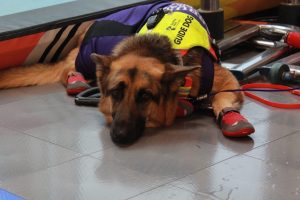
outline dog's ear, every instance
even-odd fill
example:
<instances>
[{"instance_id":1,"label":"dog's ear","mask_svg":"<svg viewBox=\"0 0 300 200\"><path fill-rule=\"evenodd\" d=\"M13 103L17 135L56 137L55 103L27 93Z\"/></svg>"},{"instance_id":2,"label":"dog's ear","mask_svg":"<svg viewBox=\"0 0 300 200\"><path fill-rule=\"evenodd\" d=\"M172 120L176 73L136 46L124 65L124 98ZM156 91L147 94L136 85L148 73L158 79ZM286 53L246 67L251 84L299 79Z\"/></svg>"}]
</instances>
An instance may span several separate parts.
<instances>
[{"instance_id":1,"label":"dog's ear","mask_svg":"<svg viewBox=\"0 0 300 200\"><path fill-rule=\"evenodd\" d=\"M98 78L103 76L104 75L108 74L110 69L110 65L113 59L112 56L101 55L94 53L93 52L90 56L91 60L96 64L96 74Z\"/></svg>"},{"instance_id":2,"label":"dog's ear","mask_svg":"<svg viewBox=\"0 0 300 200\"><path fill-rule=\"evenodd\" d=\"M182 80L187 74L191 73L195 70L197 70L201 68L201 66L183 66L170 64L166 64L165 68L166 70L163 75L162 77L162 81L165 82L172 82L178 80Z\"/></svg>"},{"instance_id":3,"label":"dog's ear","mask_svg":"<svg viewBox=\"0 0 300 200\"><path fill-rule=\"evenodd\" d=\"M113 57L111 56L99 55L95 53L92 53L90 56L91 60L96 64L96 74L98 85L102 94L105 94L106 92L106 79L110 71L110 65L113 59Z\"/></svg>"}]
</instances>

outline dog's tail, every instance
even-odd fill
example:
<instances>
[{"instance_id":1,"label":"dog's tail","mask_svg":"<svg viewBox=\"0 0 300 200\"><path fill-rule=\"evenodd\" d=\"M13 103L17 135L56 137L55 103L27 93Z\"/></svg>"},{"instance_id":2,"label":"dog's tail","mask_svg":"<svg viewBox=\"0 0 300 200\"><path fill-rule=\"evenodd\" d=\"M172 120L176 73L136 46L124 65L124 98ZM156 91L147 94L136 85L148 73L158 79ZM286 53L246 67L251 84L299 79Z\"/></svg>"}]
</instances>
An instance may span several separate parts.
<instances>
[{"instance_id":1,"label":"dog's tail","mask_svg":"<svg viewBox=\"0 0 300 200\"><path fill-rule=\"evenodd\" d=\"M78 48L71 51L65 59L57 63L53 64L35 64L31 66L19 67L12 68L3 70L0 70L0 89L12 88L19 87L35 85L41 85L59 82L60 81L64 82L66 78L69 71L74 70L75 64L75 59L78 52Z\"/></svg>"}]
</instances>

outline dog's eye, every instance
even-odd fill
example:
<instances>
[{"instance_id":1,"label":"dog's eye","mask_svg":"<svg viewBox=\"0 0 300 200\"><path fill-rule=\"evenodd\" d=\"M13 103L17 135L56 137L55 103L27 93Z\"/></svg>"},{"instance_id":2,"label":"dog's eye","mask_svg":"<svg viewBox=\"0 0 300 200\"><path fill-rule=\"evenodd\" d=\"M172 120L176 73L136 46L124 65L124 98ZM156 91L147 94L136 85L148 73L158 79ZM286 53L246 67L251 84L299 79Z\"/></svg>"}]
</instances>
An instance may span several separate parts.
<instances>
[{"instance_id":1,"label":"dog's eye","mask_svg":"<svg viewBox=\"0 0 300 200\"><path fill-rule=\"evenodd\" d=\"M111 90L110 93L111 97L116 101L118 101L122 100L123 96L123 90L117 89L113 89L115 90Z\"/></svg>"},{"instance_id":2,"label":"dog's eye","mask_svg":"<svg viewBox=\"0 0 300 200\"><path fill-rule=\"evenodd\" d=\"M149 91L143 89L139 91L137 95L137 99L136 97L137 102L142 103L143 103L147 102L153 98L153 94Z\"/></svg>"},{"instance_id":3,"label":"dog's eye","mask_svg":"<svg viewBox=\"0 0 300 200\"><path fill-rule=\"evenodd\" d=\"M113 99L113 100L117 101L121 101L123 99L124 95L124 91L126 87L126 85L122 80L119 84L108 92L109 94Z\"/></svg>"},{"instance_id":4,"label":"dog's eye","mask_svg":"<svg viewBox=\"0 0 300 200\"><path fill-rule=\"evenodd\" d=\"M152 94L148 92L146 92L142 94L142 99L144 100L148 100L152 98Z\"/></svg>"}]
</instances>

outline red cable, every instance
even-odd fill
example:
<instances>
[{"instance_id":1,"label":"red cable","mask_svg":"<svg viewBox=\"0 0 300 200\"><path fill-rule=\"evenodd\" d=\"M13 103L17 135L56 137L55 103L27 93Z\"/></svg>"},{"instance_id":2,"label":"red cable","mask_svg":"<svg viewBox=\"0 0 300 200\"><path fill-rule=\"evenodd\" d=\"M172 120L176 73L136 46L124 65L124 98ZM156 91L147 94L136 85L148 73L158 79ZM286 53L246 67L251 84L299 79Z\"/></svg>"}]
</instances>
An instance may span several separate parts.
<instances>
[{"instance_id":1,"label":"red cable","mask_svg":"<svg viewBox=\"0 0 300 200\"><path fill-rule=\"evenodd\" d=\"M270 106L278 108L291 109L298 109L300 108L300 104L289 104L274 102L267 100L252 93L247 91L244 91L245 95L260 102ZM290 89L294 89L291 87L282 85L263 83L254 83L250 84L246 84L242 86L242 89L256 88L279 89L287 90ZM293 94L298 94L297 92L293 92L293 90L291 90L290 92ZM294 90L295 91L297 91L298 90Z\"/></svg>"}]
</instances>

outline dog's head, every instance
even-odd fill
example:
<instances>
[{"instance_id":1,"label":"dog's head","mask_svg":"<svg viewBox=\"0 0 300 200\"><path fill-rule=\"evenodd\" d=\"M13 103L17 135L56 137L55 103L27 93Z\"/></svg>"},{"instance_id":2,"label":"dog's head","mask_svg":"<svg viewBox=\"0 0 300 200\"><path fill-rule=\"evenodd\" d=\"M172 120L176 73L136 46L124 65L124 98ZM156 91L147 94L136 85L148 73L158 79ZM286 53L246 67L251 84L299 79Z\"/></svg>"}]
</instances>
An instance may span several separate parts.
<instances>
[{"instance_id":1,"label":"dog's head","mask_svg":"<svg viewBox=\"0 0 300 200\"><path fill-rule=\"evenodd\" d=\"M92 54L91 57L96 64L97 77L101 93L101 98L99 104L99 109L104 115L107 122L111 124L111 137L114 142L118 144L128 144L133 142L141 136L145 127L157 127L171 125L175 117L177 104L177 91L184 76L199 67L185 67L176 65L177 60L176 55L173 51L168 38L156 35L145 35L143 36L133 36L125 40L118 45L111 56L107 56Z\"/></svg>"}]
</instances>

